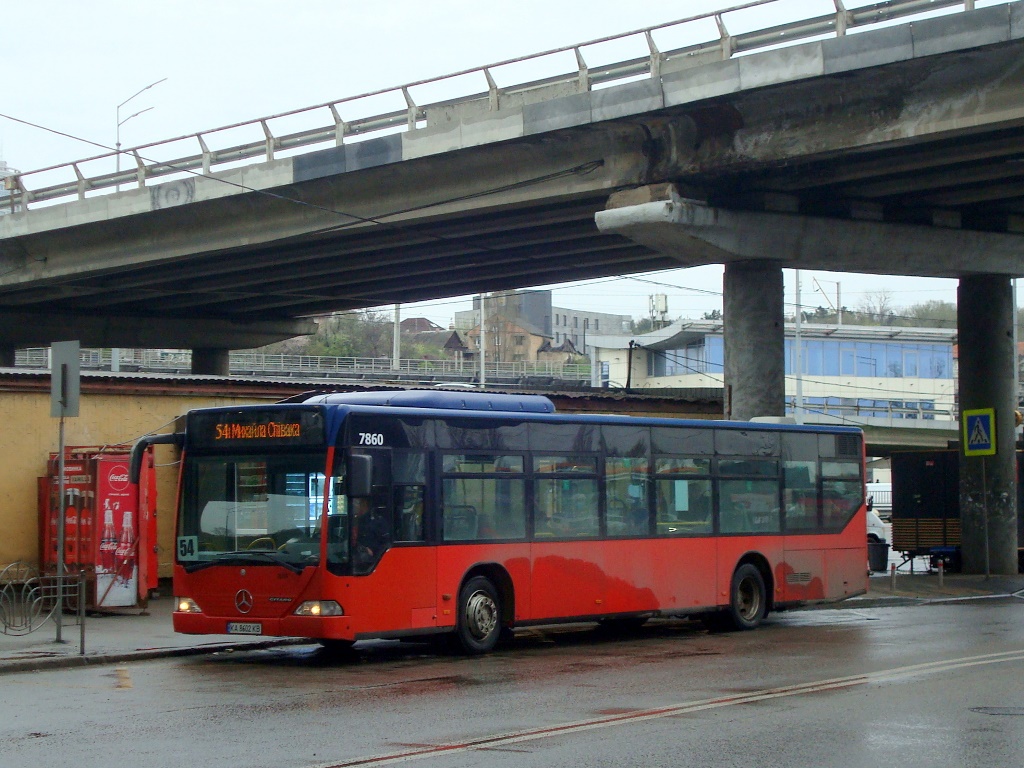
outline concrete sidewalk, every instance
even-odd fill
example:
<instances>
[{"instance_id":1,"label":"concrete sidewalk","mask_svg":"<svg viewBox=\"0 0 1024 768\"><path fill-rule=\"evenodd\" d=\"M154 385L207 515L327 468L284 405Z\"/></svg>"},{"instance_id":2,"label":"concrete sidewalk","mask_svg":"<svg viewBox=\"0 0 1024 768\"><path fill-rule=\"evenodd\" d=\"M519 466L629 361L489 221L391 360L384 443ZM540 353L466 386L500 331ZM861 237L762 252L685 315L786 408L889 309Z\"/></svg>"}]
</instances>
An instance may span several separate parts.
<instances>
[{"instance_id":1,"label":"concrete sidewalk","mask_svg":"<svg viewBox=\"0 0 1024 768\"><path fill-rule=\"evenodd\" d=\"M86 620L84 654L80 653L80 629L73 616L65 616L61 644L55 642L56 626L51 620L34 632L23 636L0 635L0 673L109 663L259 648L289 643L309 642L288 638L247 638L225 635L192 636L176 634L172 628L173 598L161 597L151 600L146 610L135 609L113 614L88 616ZM866 595L821 608L858 608L903 605L1002 595L1015 595L1024 599L1024 575L986 578L979 576L945 575L940 587L938 574L898 574L894 589L889 575L872 576Z\"/></svg>"},{"instance_id":2,"label":"concrete sidewalk","mask_svg":"<svg viewBox=\"0 0 1024 768\"><path fill-rule=\"evenodd\" d=\"M175 601L170 597L159 597L149 601L147 609L127 609L113 613L88 615L85 621L84 655L80 644L81 630L74 615L63 616L62 643L55 643L56 625L52 619L30 634L18 636L0 634L0 673L108 663L154 658L212 653L232 649L258 648L297 642L290 638L261 638L226 635L184 635L173 632L171 616Z\"/></svg>"}]
</instances>

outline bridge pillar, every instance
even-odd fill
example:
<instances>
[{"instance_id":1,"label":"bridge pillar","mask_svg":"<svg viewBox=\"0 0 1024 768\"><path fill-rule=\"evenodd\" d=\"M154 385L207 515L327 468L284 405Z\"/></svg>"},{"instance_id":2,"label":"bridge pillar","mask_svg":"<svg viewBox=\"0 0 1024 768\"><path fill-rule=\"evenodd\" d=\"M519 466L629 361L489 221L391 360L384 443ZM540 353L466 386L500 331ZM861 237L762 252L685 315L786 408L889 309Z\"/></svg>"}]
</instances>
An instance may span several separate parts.
<instances>
[{"instance_id":1,"label":"bridge pillar","mask_svg":"<svg viewBox=\"0 0 1024 768\"><path fill-rule=\"evenodd\" d=\"M1015 424L1016 394L1014 390L1013 302L1011 278L997 275L978 275L961 278L958 289L959 398L961 425L964 409L995 408L996 456L963 458L960 463L960 503L963 567L965 573L986 573L986 537L988 542L989 572L993 574L1016 574L1018 569L1018 533L1016 489Z\"/></svg>"},{"instance_id":2,"label":"bridge pillar","mask_svg":"<svg viewBox=\"0 0 1024 768\"><path fill-rule=\"evenodd\" d=\"M727 262L724 275L724 352L725 418L744 420L757 416L783 416L785 412L783 282L782 270L778 263L767 261Z\"/></svg>"},{"instance_id":3,"label":"bridge pillar","mask_svg":"<svg viewBox=\"0 0 1024 768\"><path fill-rule=\"evenodd\" d=\"M15 347L0 346L0 367L15 367L16 351Z\"/></svg>"},{"instance_id":4,"label":"bridge pillar","mask_svg":"<svg viewBox=\"0 0 1024 768\"><path fill-rule=\"evenodd\" d=\"M195 374L229 376L229 350L212 348L197 348L192 350L192 359L191 372Z\"/></svg>"}]
</instances>

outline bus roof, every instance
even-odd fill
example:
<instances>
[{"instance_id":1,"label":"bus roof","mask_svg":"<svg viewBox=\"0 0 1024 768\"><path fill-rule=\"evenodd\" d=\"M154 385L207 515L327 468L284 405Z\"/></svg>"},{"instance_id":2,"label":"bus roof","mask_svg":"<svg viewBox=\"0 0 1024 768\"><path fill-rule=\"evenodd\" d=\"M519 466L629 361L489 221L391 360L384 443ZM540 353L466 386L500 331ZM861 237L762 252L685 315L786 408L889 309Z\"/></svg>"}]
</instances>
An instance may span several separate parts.
<instances>
[{"instance_id":1,"label":"bus roof","mask_svg":"<svg viewBox=\"0 0 1024 768\"><path fill-rule=\"evenodd\" d=\"M581 414L556 413L553 403L546 397L538 395L516 395L481 392L461 392L422 390L405 390L396 392L368 392L319 394L304 400L305 405L335 406L343 410L362 411L375 408L399 408L414 411L446 411L459 417L480 418L501 414L509 415L522 414L532 419L546 420L545 416L560 422L582 422L627 425L694 426L706 428L756 430L761 431L811 431L821 433L862 433L861 428L854 426L826 425L800 425L793 423L779 423L774 420L752 421L735 421L720 419L685 419L679 418L587 413ZM419 417L430 413L417 413Z\"/></svg>"},{"instance_id":2,"label":"bus roof","mask_svg":"<svg viewBox=\"0 0 1024 768\"><path fill-rule=\"evenodd\" d=\"M549 414L555 412L554 404L546 397L539 395L519 395L478 392L464 392L417 390L404 390L395 392L375 392L341 393L318 395L305 400L305 404L342 405L366 405L489 412L542 413Z\"/></svg>"}]
</instances>

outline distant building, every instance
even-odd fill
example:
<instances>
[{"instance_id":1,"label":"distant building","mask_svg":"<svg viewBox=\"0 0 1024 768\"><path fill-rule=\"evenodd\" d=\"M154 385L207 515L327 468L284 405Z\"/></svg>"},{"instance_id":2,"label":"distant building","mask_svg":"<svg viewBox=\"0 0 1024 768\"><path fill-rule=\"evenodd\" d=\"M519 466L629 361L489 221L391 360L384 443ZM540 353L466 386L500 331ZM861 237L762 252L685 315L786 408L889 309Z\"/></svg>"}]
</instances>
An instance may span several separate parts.
<instances>
[{"instance_id":1,"label":"distant building","mask_svg":"<svg viewBox=\"0 0 1024 768\"><path fill-rule=\"evenodd\" d=\"M402 334L413 333L439 332L446 330L426 317L416 317L404 319L400 321L400 329Z\"/></svg>"},{"instance_id":2,"label":"distant building","mask_svg":"<svg viewBox=\"0 0 1024 768\"><path fill-rule=\"evenodd\" d=\"M804 410L840 417L956 420L956 396L954 358L955 330L947 329L877 326L803 324L801 331L802 397ZM643 335L590 337L595 349L596 366L602 386L625 387L628 378L630 389L659 388L722 388L724 372L724 341L722 321L678 321L664 328ZM795 327L788 323L785 329L786 409L793 413L796 396Z\"/></svg>"},{"instance_id":3,"label":"distant building","mask_svg":"<svg viewBox=\"0 0 1024 768\"><path fill-rule=\"evenodd\" d=\"M552 306L552 292L548 290L525 290L508 292L486 297L487 315L496 314L515 322L522 322L540 334L550 338L552 347L558 347L568 341L578 353L590 355L592 335L629 333L631 318L627 315L593 312ZM480 322L479 297L474 297L473 302L474 309L455 313L455 328L461 330L478 327Z\"/></svg>"},{"instance_id":4,"label":"distant building","mask_svg":"<svg viewBox=\"0 0 1024 768\"><path fill-rule=\"evenodd\" d=\"M487 322L485 340L487 361L498 363L556 362L561 363L574 362L579 354L571 342L567 340L558 345L553 345L551 336L521 320L513 321L498 315L489 315ZM472 356L478 355L480 347L480 324L463 332Z\"/></svg>"}]
</instances>

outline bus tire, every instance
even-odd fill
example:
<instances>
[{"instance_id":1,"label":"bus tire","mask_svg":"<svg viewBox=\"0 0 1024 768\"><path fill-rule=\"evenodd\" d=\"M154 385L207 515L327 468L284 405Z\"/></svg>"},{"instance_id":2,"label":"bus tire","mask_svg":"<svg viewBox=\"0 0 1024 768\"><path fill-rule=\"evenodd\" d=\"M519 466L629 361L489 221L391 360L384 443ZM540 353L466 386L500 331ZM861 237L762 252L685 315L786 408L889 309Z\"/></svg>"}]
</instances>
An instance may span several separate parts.
<instances>
[{"instance_id":1,"label":"bus tire","mask_svg":"<svg viewBox=\"0 0 1024 768\"><path fill-rule=\"evenodd\" d=\"M739 630L751 630L759 626L767 614L767 593L763 577L759 569L751 563L744 563L737 568L732 577L730 593L730 604L725 614L732 629Z\"/></svg>"},{"instance_id":2,"label":"bus tire","mask_svg":"<svg viewBox=\"0 0 1024 768\"><path fill-rule=\"evenodd\" d=\"M317 640L326 655L341 657L348 657L354 655L354 641L348 640L321 638Z\"/></svg>"},{"instance_id":3,"label":"bus tire","mask_svg":"<svg viewBox=\"0 0 1024 768\"><path fill-rule=\"evenodd\" d=\"M466 653L472 655L487 653L495 647L501 635L501 607L500 598L497 590L490 580L483 576L474 576L465 583L459 593L458 618L456 629L456 638L461 649Z\"/></svg>"}]
</instances>

